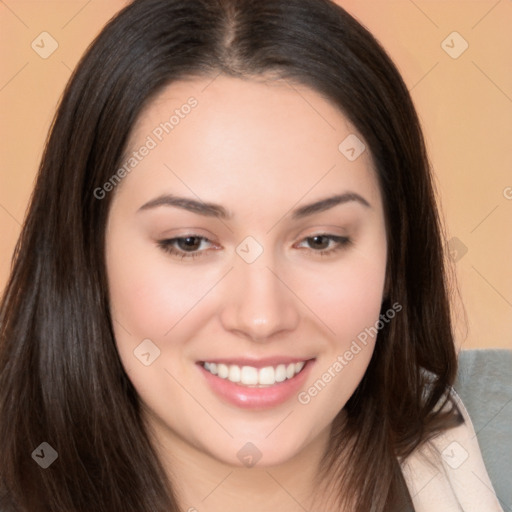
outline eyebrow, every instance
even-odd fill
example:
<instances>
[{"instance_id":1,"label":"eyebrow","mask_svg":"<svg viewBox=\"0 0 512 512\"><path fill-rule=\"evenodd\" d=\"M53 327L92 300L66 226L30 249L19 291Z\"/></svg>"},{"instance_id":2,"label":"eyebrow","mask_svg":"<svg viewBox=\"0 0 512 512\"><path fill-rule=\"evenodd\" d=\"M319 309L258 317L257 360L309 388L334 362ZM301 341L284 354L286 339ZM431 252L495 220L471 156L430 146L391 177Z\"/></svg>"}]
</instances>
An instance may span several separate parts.
<instances>
[{"instance_id":1,"label":"eyebrow","mask_svg":"<svg viewBox=\"0 0 512 512\"><path fill-rule=\"evenodd\" d=\"M335 195L303 206L297 209L292 212L292 219L298 219L333 208L335 206L352 202L355 202L360 204L367 208L372 208L369 202L359 194L352 192L346 192L346 193Z\"/></svg>"},{"instance_id":2,"label":"eyebrow","mask_svg":"<svg viewBox=\"0 0 512 512\"><path fill-rule=\"evenodd\" d=\"M188 198L180 197L168 194L165 194L151 200L140 207L138 211L141 211L151 209L162 206L167 206L180 208L188 211L202 215L224 219L228 219L232 217L232 214L227 211L224 207L212 203L208 203Z\"/></svg>"},{"instance_id":3,"label":"eyebrow","mask_svg":"<svg viewBox=\"0 0 512 512\"><path fill-rule=\"evenodd\" d=\"M190 198L180 197L169 194L164 194L147 202L138 209L138 212L148 210L162 206L175 207L205 216L228 220L234 215L221 205L195 200ZM300 207L292 211L292 219L297 220L332 208L338 205L354 202L358 203L368 208L371 208L370 203L359 194L352 192L341 193Z\"/></svg>"}]
</instances>

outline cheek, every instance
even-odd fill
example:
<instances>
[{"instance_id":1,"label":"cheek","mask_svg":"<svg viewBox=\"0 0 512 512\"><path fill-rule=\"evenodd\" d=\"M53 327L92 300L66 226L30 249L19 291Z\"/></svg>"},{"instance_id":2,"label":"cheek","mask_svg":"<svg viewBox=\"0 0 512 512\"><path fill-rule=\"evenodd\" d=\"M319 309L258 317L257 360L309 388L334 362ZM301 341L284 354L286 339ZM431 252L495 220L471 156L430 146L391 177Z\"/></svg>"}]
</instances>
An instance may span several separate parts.
<instances>
[{"instance_id":1,"label":"cheek","mask_svg":"<svg viewBox=\"0 0 512 512\"><path fill-rule=\"evenodd\" d=\"M340 280L336 289L331 289L329 294L325 295L325 311L334 330L343 344L348 338L353 339L368 327L374 324L378 317L381 308L383 284L383 277L379 274L353 271Z\"/></svg>"},{"instance_id":2,"label":"cheek","mask_svg":"<svg viewBox=\"0 0 512 512\"><path fill-rule=\"evenodd\" d=\"M330 272L307 274L302 281L302 296L307 297L308 305L329 330L329 338L333 339L341 348L367 328L374 325L378 319L381 307L385 276L385 253L378 253L383 256L371 259L365 258L360 258L356 255L333 267Z\"/></svg>"},{"instance_id":3,"label":"cheek","mask_svg":"<svg viewBox=\"0 0 512 512\"><path fill-rule=\"evenodd\" d=\"M149 338L162 339L183 318L190 312L207 292L216 278L203 271L200 279L194 279L194 273L189 269L180 268L169 260L163 251L155 257L155 251L159 250L149 244L131 247L127 257L122 257L122 244L114 242L107 261L111 306L115 320L139 338Z\"/></svg>"},{"instance_id":4,"label":"cheek","mask_svg":"<svg viewBox=\"0 0 512 512\"><path fill-rule=\"evenodd\" d=\"M146 241L138 242L136 237L125 235L119 230L110 240L106 261L113 326L118 352L126 372L144 401L157 407L164 407L164 400L179 400L179 390L172 386L172 380L163 369L168 369L173 372L173 366L178 365L181 358L186 356L187 342L194 333L194 329L209 313L202 306L201 298L205 296L215 281L215 277L203 272L202 279L197 279L197 271L186 270L171 262L165 253ZM146 367L139 357L149 351L151 359L157 353L157 358ZM156 394L155 390L166 390ZM145 340L152 340L149 346Z\"/></svg>"},{"instance_id":5,"label":"cheek","mask_svg":"<svg viewBox=\"0 0 512 512\"><path fill-rule=\"evenodd\" d=\"M366 372L372 356L377 336L376 326L380 315L385 271L385 260L348 266L344 269L338 269L311 298L311 309L318 312L322 324L328 328L328 341L325 345L307 385L298 395L298 401L304 411L314 416L325 418L325 424L331 421L345 405L359 384Z\"/></svg>"}]
</instances>

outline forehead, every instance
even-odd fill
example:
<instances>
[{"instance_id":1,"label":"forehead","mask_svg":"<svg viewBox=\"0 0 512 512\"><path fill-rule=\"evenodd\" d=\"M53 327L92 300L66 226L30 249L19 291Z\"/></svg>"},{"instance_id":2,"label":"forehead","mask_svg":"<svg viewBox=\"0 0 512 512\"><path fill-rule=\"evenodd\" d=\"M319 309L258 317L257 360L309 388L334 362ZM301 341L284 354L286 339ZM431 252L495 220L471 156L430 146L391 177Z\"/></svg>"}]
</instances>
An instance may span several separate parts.
<instances>
[{"instance_id":1,"label":"forehead","mask_svg":"<svg viewBox=\"0 0 512 512\"><path fill-rule=\"evenodd\" d=\"M315 91L287 80L240 79L220 75L216 77L203 77L175 82L165 88L143 111L134 127L128 146L127 156L151 140L153 148L126 180L141 194L159 193L162 187L187 189L205 200L211 199L213 186L217 192L232 190L254 196L266 197L269 201L282 199L289 195L298 199L305 194L331 192L333 188L357 189L376 201L379 194L370 154L366 149L355 161L347 158L345 141L363 143L361 137L339 108Z\"/></svg>"}]
</instances>

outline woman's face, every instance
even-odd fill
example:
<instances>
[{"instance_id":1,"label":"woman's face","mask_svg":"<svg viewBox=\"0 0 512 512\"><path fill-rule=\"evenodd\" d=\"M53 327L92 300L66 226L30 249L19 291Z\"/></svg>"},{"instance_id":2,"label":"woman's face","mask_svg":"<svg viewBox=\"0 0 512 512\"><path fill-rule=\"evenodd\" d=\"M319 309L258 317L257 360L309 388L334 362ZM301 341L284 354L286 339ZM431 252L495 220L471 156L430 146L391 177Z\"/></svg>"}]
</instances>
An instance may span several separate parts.
<instances>
[{"instance_id":1,"label":"woman's face","mask_svg":"<svg viewBox=\"0 0 512 512\"><path fill-rule=\"evenodd\" d=\"M166 447L176 446L234 465L277 465L298 455L319 438L324 438L332 421L349 399L366 371L374 347L375 335L368 334L378 321L383 293L387 251L382 200L369 152L361 144L361 138L340 111L313 90L284 82L245 81L220 75L215 79L197 79L171 84L145 109L131 137L124 168L96 195L114 194L108 222L106 259L112 315L118 351L127 374L140 396L148 425Z\"/></svg>"}]
</instances>

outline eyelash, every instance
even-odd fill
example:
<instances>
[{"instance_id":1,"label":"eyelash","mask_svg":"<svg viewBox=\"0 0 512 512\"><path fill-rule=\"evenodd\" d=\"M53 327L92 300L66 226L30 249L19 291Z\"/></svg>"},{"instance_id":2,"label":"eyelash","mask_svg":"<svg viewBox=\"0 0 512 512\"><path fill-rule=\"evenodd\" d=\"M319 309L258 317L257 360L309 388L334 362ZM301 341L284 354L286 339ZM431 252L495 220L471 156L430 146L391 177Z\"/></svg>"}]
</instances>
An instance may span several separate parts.
<instances>
[{"instance_id":1,"label":"eyelash","mask_svg":"<svg viewBox=\"0 0 512 512\"><path fill-rule=\"evenodd\" d=\"M181 240L185 240L189 238L194 238L199 239L201 244L203 241L210 242L207 238L197 235L191 234L186 236L162 240L158 242L158 246L164 251L183 260L184 259L193 259L204 256L205 251L200 251L188 252L174 248L174 244ZM317 237L323 237L329 239L337 244L334 248L321 250L317 251L310 248L308 249L312 251L317 255L322 256L328 256L337 252L349 246L353 243L352 239L348 237L335 235L324 233L321 233L306 237L300 242L311 240Z\"/></svg>"}]
</instances>

